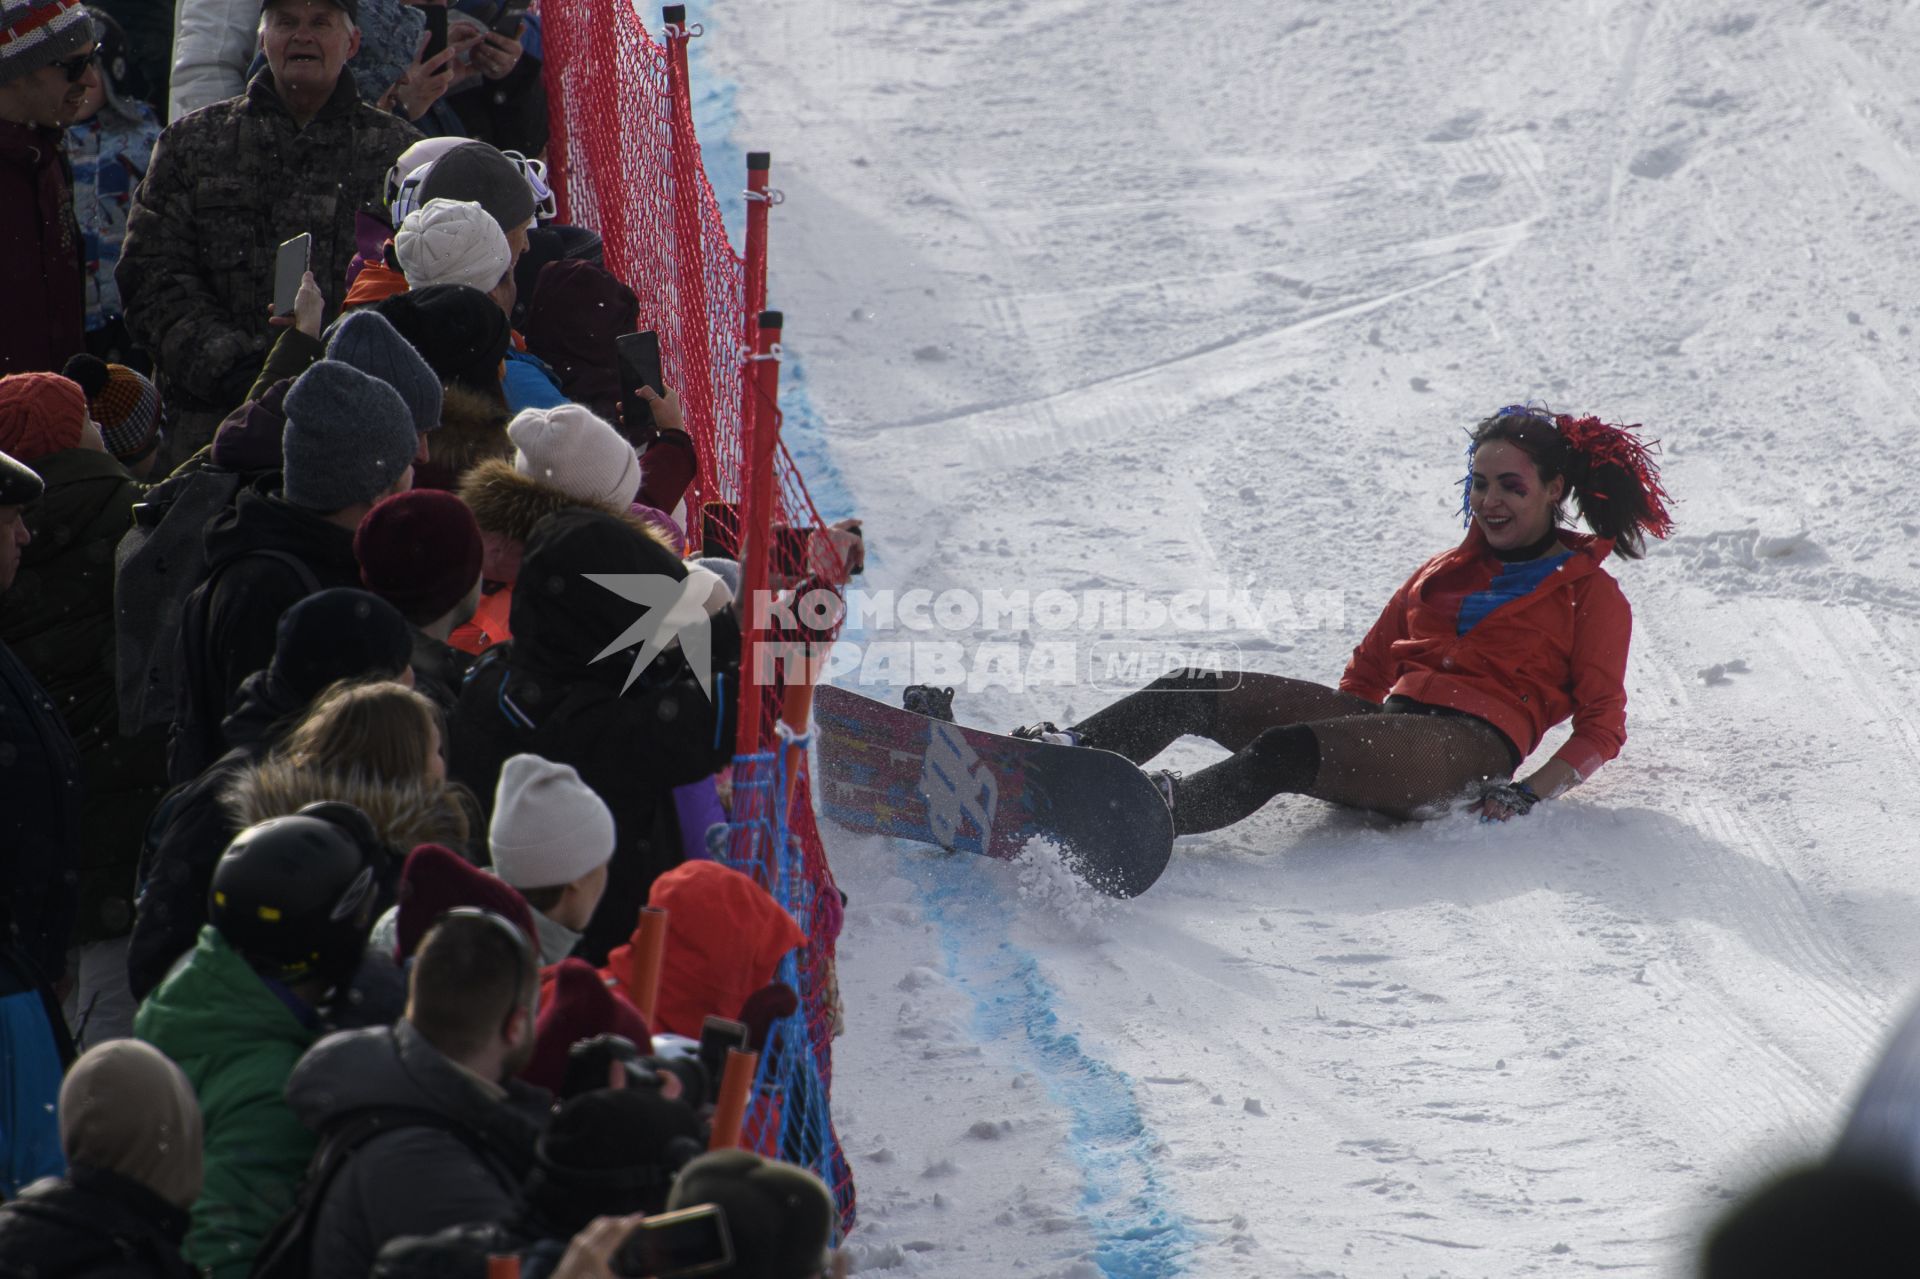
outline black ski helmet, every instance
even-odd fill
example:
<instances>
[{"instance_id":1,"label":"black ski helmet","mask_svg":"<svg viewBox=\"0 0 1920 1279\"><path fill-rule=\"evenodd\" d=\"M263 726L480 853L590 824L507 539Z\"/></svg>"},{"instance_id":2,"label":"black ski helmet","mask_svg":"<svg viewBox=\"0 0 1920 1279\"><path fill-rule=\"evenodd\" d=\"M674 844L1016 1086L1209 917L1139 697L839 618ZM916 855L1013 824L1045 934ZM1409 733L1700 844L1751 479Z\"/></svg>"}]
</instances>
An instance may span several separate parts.
<instances>
[{"instance_id":1,"label":"black ski helmet","mask_svg":"<svg viewBox=\"0 0 1920 1279\"><path fill-rule=\"evenodd\" d=\"M367 815L350 805L331 802L309 805L293 816L271 819L242 830L229 845L215 869L210 892L209 919L238 953L263 975L293 982L319 977L336 986L349 978L361 959L378 905L378 865L383 852Z\"/></svg>"}]
</instances>

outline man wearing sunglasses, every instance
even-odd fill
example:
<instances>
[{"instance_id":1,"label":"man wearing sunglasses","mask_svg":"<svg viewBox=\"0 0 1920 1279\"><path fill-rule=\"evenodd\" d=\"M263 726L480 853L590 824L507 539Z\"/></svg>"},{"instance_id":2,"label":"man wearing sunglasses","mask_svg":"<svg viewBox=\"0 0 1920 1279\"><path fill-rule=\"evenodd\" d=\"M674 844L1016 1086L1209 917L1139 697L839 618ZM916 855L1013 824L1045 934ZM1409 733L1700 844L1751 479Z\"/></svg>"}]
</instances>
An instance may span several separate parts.
<instances>
[{"instance_id":1,"label":"man wearing sunglasses","mask_svg":"<svg viewBox=\"0 0 1920 1279\"><path fill-rule=\"evenodd\" d=\"M76 119L89 89L98 84L92 24L78 0L0 0L0 242L9 248L0 258L0 294L8 303L0 312L0 374L60 370L68 358L84 349L85 288L80 235L73 210L71 169L64 152L64 128Z\"/></svg>"}]
</instances>

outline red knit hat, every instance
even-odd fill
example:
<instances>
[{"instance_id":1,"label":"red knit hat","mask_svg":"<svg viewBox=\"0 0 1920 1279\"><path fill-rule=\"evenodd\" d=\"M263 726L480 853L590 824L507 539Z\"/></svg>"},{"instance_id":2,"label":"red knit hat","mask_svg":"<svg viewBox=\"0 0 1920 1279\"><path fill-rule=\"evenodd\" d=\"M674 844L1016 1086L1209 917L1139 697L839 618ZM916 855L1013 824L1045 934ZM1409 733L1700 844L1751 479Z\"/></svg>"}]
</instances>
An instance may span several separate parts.
<instances>
[{"instance_id":1,"label":"red knit hat","mask_svg":"<svg viewBox=\"0 0 1920 1279\"><path fill-rule=\"evenodd\" d=\"M413 849L404 862L398 894L396 942L396 958L403 963L412 957L434 922L445 912L456 907L476 907L497 913L521 929L531 945L537 945L537 935L531 909L519 892L492 875L475 867L452 851L440 845L424 844Z\"/></svg>"},{"instance_id":2,"label":"red knit hat","mask_svg":"<svg viewBox=\"0 0 1920 1279\"><path fill-rule=\"evenodd\" d=\"M394 495L378 502L362 520L354 536L354 551L365 587L395 606L412 624L424 626L440 618L462 601L480 580L483 555L482 533L472 512L459 497L444 491L420 489Z\"/></svg>"},{"instance_id":3,"label":"red knit hat","mask_svg":"<svg viewBox=\"0 0 1920 1279\"><path fill-rule=\"evenodd\" d=\"M618 1034L636 1045L643 1054L650 1051L651 1033L646 1021L631 1003L610 991L600 973L585 960L569 957L544 973L533 1055L520 1077L557 1093L565 1078L569 1049L579 1041L604 1034Z\"/></svg>"},{"instance_id":4,"label":"red knit hat","mask_svg":"<svg viewBox=\"0 0 1920 1279\"><path fill-rule=\"evenodd\" d=\"M0 376L0 450L27 464L46 455L78 447L89 416L85 393L77 383L55 373L35 372Z\"/></svg>"}]
</instances>

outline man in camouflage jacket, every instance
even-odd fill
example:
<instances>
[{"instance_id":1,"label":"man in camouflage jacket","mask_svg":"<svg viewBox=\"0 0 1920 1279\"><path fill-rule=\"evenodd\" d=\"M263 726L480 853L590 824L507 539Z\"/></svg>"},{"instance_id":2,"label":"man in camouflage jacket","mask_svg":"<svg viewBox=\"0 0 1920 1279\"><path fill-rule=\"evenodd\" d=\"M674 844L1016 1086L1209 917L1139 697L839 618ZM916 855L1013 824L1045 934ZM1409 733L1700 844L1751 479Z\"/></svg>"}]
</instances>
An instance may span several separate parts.
<instances>
[{"instance_id":1,"label":"man in camouflage jacket","mask_svg":"<svg viewBox=\"0 0 1920 1279\"><path fill-rule=\"evenodd\" d=\"M165 458L176 464L209 440L220 418L244 400L275 333L269 326L276 249L302 231L312 234L311 266L332 318L345 294L347 268L355 253L354 214L379 209L385 175L398 154L422 136L404 119L361 102L346 62L358 48L357 0L266 0L259 39L268 64L242 95L182 117L162 133L130 211L117 277L131 334L156 360L175 419Z\"/></svg>"}]
</instances>

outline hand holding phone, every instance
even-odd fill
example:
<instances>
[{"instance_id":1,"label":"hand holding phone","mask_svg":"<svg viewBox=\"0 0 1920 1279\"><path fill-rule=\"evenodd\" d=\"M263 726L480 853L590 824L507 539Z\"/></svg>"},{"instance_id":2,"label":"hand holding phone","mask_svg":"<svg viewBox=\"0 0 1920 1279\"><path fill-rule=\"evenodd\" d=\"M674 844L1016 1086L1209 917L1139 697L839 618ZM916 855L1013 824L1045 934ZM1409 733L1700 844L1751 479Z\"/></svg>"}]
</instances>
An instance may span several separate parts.
<instances>
[{"instance_id":1,"label":"hand holding phone","mask_svg":"<svg viewBox=\"0 0 1920 1279\"><path fill-rule=\"evenodd\" d=\"M727 1269L733 1263L734 1253L723 1209L714 1203L641 1219L611 1257L610 1270L619 1279L686 1279Z\"/></svg>"},{"instance_id":2,"label":"hand holding phone","mask_svg":"<svg viewBox=\"0 0 1920 1279\"><path fill-rule=\"evenodd\" d=\"M504 0L500 11L490 28L496 33L510 39L517 37L529 5L529 0Z\"/></svg>"},{"instance_id":3,"label":"hand holding phone","mask_svg":"<svg viewBox=\"0 0 1920 1279\"><path fill-rule=\"evenodd\" d=\"M426 22L426 43L418 61L423 63L430 61L448 47L448 8L443 4L428 4L420 7Z\"/></svg>"},{"instance_id":4,"label":"hand holding phone","mask_svg":"<svg viewBox=\"0 0 1920 1279\"><path fill-rule=\"evenodd\" d=\"M629 441L640 442L651 439L657 430L650 405L638 392L643 385L664 400L665 394L658 332L649 330L620 336L614 340L621 390L621 424Z\"/></svg>"},{"instance_id":5,"label":"hand holding phone","mask_svg":"<svg viewBox=\"0 0 1920 1279\"><path fill-rule=\"evenodd\" d=\"M303 277L310 268L311 238L310 233L301 233L282 243L276 252L273 312L274 316L286 316L294 312Z\"/></svg>"}]
</instances>

